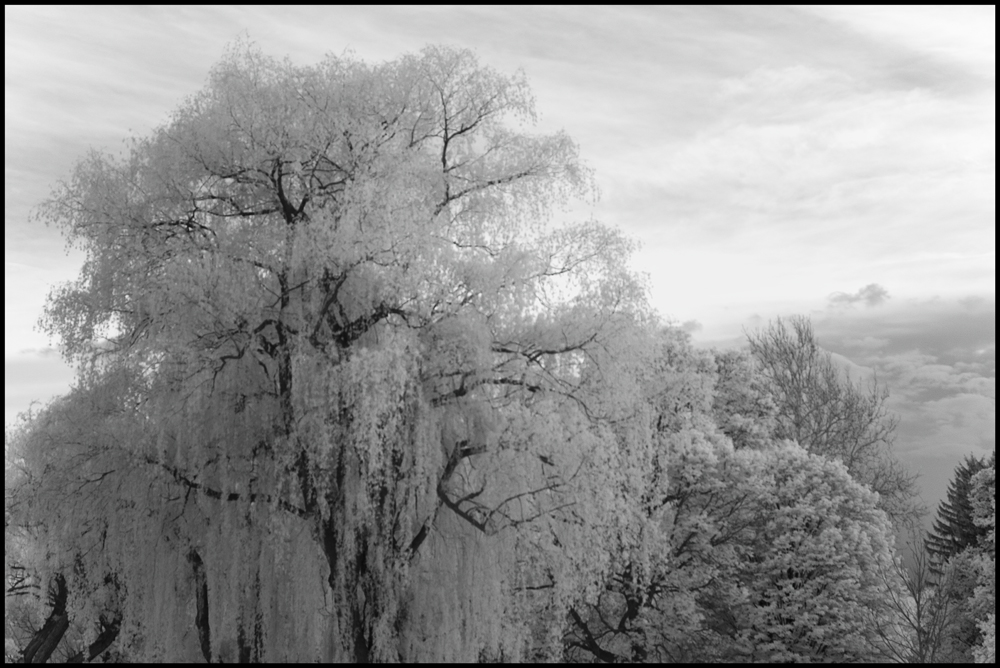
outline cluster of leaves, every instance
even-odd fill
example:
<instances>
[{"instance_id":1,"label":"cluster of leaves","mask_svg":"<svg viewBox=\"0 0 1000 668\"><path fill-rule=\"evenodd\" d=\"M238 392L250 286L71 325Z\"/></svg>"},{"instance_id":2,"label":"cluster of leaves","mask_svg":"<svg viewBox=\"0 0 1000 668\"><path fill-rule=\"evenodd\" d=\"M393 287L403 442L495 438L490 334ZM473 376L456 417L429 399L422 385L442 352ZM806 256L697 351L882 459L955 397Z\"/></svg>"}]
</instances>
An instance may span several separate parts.
<instances>
[{"instance_id":1,"label":"cluster of leaves","mask_svg":"<svg viewBox=\"0 0 1000 668\"><path fill-rule=\"evenodd\" d=\"M377 66L334 56L311 68L267 58L251 46L239 45L213 71L207 86L148 138L136 140L122 159L90 154L40 212L88 254L80 279L53 292L43 323L81 370L75 390L7 436L6 532L8 653L30 661L114 651L123 660L243 661L531 658L621 660L863 660L882 657L901 626L899 611L881 603L902 590L886 511L901 513L911 489L887 452L892 429L879 387L863 388L836 376L805 321L794 320L796 339L780 324L751 340L751 353L697 351L679 330L660 327L647 306L642 282L626 269L632 243L597 223L546 225L551 209L590 190L589 176L568 136L528 136L509 124L533 119L532 98L522 75L506 77L480 65L469 52L437 48Z\"/></svg>"}]
</instances>

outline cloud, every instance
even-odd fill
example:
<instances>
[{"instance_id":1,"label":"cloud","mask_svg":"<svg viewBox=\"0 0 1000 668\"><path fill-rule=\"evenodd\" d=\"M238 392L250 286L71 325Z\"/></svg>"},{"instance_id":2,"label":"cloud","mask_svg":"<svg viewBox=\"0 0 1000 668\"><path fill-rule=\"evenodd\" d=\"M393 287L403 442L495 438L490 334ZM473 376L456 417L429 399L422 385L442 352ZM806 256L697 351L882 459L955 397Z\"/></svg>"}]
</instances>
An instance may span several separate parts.
<instances>
[{"instance_id":1,"label":"cloud","mask_svg":"<svg viewBox=\"0 0 1000 668\"><path fill-rule=\"evenodd\" d=\"M835 353L831 353L831 360L835 366L842 372L842 378L848 382L857 385L865 386L875 377L875 373L872 368L860 365L842 355Z\"/></svg>"},{"instance_id":2,"label":"cloud","mask_svg":"<svg viewBox=\"0 0 1000 668\"><path fill-rule=\"evenodd\" d=\"M55 359L60 357L60 352L58 348L49 346L50 347L34 348L28 348L18 351L16 357L27 359L32 358L46 358Z\"/></svg>"},{"instance_id":3,"label":"cloud","mask_svg":"<svg viewBox=\"0 0 1000 668\"><path fill-rule=\"evenodd\" d=\"M5 356L5 424L13 423L19 414L26 411L34 405L36 409L46 404L55 397L68 392L75 376L74 370L63 361L60 356L50 354L44 351L33 351L23 355Z\"/></svg>"},{"instance_id":4,"label":"cloud","mask_svg":"<svg viewBox=\"0 0 1000 668\"><path fill-rule=\"evenodd\" d=\"M992 372L995 355L995 297L988 293L972 300L964 297L950 298L899 299L878 309L828 309L812 312L814 326L822 345L856 359L884 358L905 353L929 355L942 364L953 365L960 362L966 363L987 364Z\"/></svg>"},{"instance_id":5,"label":"cloud","mask_svg":"<svg viewBox=\"0 0 1000 668\"><path fill-rule=\"evenodd\" d=\"M931 401L923 402L919 413L910 417L905 423L901 422L897 434L897 449L918 456L936 456L957 460L969 452L987 452L995 447L995 401L978 394L958 394Z\"/></svg>"},{"instance_id":6,"label":"cloud","mask_svg":"<svg viewBox=\"0 0 1000 668\"><path fill-rule=\"evenodd\" d=\"M995 300L991 295L977 298L900 299L881 308L860 310L832 308L814 314L814 326L821 345L872 371L880 385L889 389L888 409L900 418L896 433L896 452L902 461L923 473L924 498L934 507L954 466L968 453L987 454L995 445ZM939 474L943 463L947 475Z\"/></svg>"},{"instance_id":7,"label":"cloud","mask_svg":"<svg viewBox=\"0 0 1000 668\"><path fill-rule=\"evenodd\" d=\"M684 331L690 333L694 333L703 329L702 324L696 320L689 320L682 323L679 327Z\"/></svg>"},{"instance_id":8,"label":"cloud","mask_svg":"<svg viewBox=\"0 0 1000 668\"><path fill-rule=\"evenodd\" d=\"M847 347L851 349L869 351L875 351L884 348L890 343L889 339L870 336L865 336L858 338L845 338L842 343Z\"/></svg>"},{"instance_id":9,"label":"cloud","mask_svg":"<svg viewBox=\"0 0 1000 668\"><path fill-rule=\"evenodd\" d=\"M886 357L878 360L876 366L889 383L891 381L896 392L913 401L927 403L921 400L959 393L974 394L988 398L995 398L995 377L988 377L974 371L965 370L957 365L939 364L936 356L912 352Z\"/></svg>"},{"instance_id":10,"label":"cloud","mask_svg":"<svg viewBox=\"0 0 1000 668\"><path fill-rule=\"evenodd\" d=\"M845 285L893 285L894 299L923 294L992 291L995 280L994 226L995 190L995 92L987 85L978 94L950 95L932 86L904 88L865 79L862 73L827 67L795 65L763 68L717 81L709 121L680 139L651 132L649 143L630 143L621 137L618 158L598 173L606 198L597 214L644 238L639 258L648 266L654 288L653 302L663 310L676 309L679 298L670 288L713 263L719 275L740 277L723 290L704 280L697 289L699 303L759 303L762 294L774 299L808 299L809 290L824 296ZM879 295L871 293L857 301L875 306ZM705 319L705 314L691 309L679 317Z\"/></svg>"},{"instance_id":11,"label":"cloud","mask_svg":"<svg viewBox=\"0 0 1000 668\"><path fill-rule=\"evenodd\" d=\"M871 283L860 289L855 294L849 294L841 292L837 292L830 295L828 299L831 305L849 305L857 302L862 301L869 307L877 306L884 302L889 296L888 291L883 287L875 283Z\"/></svg>"}]
</instances>

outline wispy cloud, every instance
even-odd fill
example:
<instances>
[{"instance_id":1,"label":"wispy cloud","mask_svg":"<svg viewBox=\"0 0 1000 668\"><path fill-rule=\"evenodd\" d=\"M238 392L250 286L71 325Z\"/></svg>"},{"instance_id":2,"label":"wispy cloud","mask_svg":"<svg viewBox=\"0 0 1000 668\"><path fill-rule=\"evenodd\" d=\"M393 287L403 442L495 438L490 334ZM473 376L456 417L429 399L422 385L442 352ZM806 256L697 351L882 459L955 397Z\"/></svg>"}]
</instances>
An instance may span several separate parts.
<instances>
[{"instance_id":1,"label":"wispy cloud","mask_svg":"<svg viewBox=\"0 0 1000 668\"><path fill-rule=\"evenodd\" d=\"M129 127L141 133L162 120L179 100L197 89L229 40L246 30L266 51L305 63L352 48L363 58L385 60L433 41L473 47L486 63L509 72L523 66L536 90L544 130L564 128L577 138L598 176L605 197L594 213L645 242L637 263L653 278L653 303L666 314L705 321L704 309L755 304L761 298L805 301L862 279L893 286L896 296L927 294L932 284L941 295L987 288L993 281L995 96L987 49L970 49L990 21L969 11L936 13L756 7L560 8L304 8L59 8L9 8L6 14L7 237L19 248L43 250L58 242L55 232L24 226L28 209L89 145L116 149ZM715 279L720 266L739 281Z\"/></svg>"}]
</instances>

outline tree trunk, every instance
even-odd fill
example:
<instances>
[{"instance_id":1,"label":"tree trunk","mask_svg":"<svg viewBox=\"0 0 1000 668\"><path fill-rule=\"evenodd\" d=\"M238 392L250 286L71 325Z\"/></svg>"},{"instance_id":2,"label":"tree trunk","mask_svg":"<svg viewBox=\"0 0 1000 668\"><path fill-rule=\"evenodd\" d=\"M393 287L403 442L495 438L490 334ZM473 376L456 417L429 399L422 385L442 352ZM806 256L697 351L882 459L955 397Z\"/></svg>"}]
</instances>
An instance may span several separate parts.
<instances>
[{"instance_id":1,"label":"tree trunk","mask_svg":"<svg viewBox=\"0 0 1000 668\"><path fill-rule=\"evenodd\" d=\"M21 662L26 663L43 663L47 662L58 645L68 627L69 621L66 609L67 595L65 580L61 574L57 574L54 578L54 590L52 594L53 609L42 628L36 632L31 640L23 651Z\"/></svg>"}]
</instances>

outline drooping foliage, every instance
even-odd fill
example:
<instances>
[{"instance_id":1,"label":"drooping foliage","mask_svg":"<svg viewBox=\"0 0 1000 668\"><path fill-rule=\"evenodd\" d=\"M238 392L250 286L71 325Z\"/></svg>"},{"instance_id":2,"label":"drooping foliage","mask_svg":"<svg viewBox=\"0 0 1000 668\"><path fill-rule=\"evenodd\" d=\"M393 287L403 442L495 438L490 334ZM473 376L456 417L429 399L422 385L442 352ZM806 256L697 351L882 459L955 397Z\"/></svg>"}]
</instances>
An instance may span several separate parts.
<instances>
[{"instance_id":1,"label":"drooping foliage","mask_svg":"<svg viewBox=\"0 0 1000 668\"><path fill-rule=\"evenodd\" d=\"M628 332L646 319L642 287L625 269L631 246L618 233L591 222L559 227L544 225L551 208L590 187L574 143L563 134L539 137L511 130L510 121L533 119L532 99L522 76L506 77L478 64L469 52L435 48L378 67L335 56L307 68L267 58L251 46L239 45L213 70L208 86L179 107L168 124L134 143L120 160L93 152L40 212L88 254L80 279L53 292L43 323L83 370L75 395L47 412L36 433L48 443L27 448L53 460L29 465L46 480L25 484L41 507L23 508L28 516L61 516L59 526L44 528L51 572L72 571L71 597L92 599L109 573L127 591L122 636L136 658L229 660L358 659L408 658L398 639L422 603L410 572L441 540L442 513L460 521L454 531L491 537L565 508L565 492L589 472L604 420L615 415L628 389ZM486 632L463 650L515 653L523 649L516 635ZM60 508L62 483L91 497ZM495 583L471 582L465 600ZM489 557L480 546L465 561ZM558 463L538 471L539 456ZM484 625L508 623L494 614Z\"/></svg>"}]
</instances>

